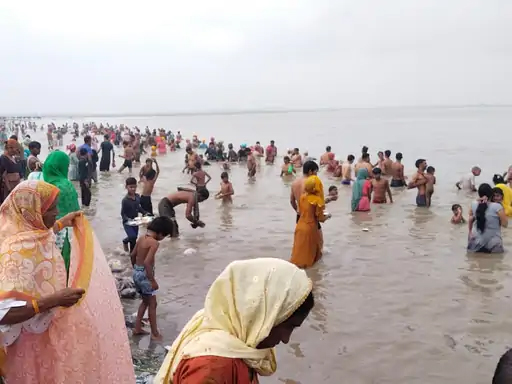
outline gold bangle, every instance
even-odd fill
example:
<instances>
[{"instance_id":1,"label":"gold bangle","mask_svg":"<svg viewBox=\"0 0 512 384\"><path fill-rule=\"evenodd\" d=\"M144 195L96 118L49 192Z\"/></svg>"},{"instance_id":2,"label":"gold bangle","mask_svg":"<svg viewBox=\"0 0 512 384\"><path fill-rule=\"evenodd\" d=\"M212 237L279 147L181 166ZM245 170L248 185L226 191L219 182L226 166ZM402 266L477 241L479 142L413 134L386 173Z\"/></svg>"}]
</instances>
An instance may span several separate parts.
<instances>
[{"instance_id":1,"label":"gold bangle","mask_svg":"<svg viewBox=\"0 0 512 384\"><path fill-rule=\"evenodd\" d=\"M40 313L40 310L38 305L37 300L33 299L35 300L32 300L32 305L35 313L38 314Z\"/></svg>"},{"instance_id":2,"label":"gold bangle","mask_svg":"<svg viewBox=\"0 0 512 384\"><path fill-rule=\"evenodd\" d=\"M64 227L60 220L57 220L56 222L59 233Z\"/></svg>"}]
</instances>

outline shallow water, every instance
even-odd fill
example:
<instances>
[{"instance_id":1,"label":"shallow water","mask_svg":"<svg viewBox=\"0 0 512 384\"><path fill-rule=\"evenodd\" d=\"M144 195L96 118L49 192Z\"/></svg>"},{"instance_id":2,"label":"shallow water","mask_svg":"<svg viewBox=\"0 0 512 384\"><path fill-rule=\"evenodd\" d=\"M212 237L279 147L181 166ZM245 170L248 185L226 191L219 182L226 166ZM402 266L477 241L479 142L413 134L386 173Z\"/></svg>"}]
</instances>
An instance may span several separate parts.
<instances>
[{"instance_id":1,"label":"shallow water","mask_svg":"<svg viewBox=\"0 0 512 384\"><path fill-rule=\"evenodd\" d=\"M413 174L415 158L423 157L436 167L438 183L431 210L415 208L415 191L396 191L394 205L372 207L372 213L352 215L350 211L350 189L340 186L340 199L327 207L333 218L323 226L326 251L323 260L308 272L315 284L316 306L305 324L295 332L289 345L278 346L278 371L272 378L262 378L261 383L348 383L352 384L389 383L489 383L500 355L511 345L512 308L509 304L512 285L510 253L499 256L468 256L465 251L467 228L449 225L451 204L460 202L466 215L472 196L455 191L453 184L475 164L484 169L478 182L489 182L493 173L505 171L509 165L507 133L512 116L512 108L409 108L352 110L333 112L139 118L102 118L97 121L180 130L189 138L193 131L207 139L212 136L234 144L275 141L281 155L287 147L297 146L318 157L329 143L340 159L351 153L358 155L362 145L368 145L373 160L378 150L402 151L408 175ZM184 218L184 206L176 209L182 235L179 240L163 242L157 257L157 276L159 284L159 322L166 344L170 344L190 316L201 307L209 284L231 260L258 257L290 258L296 216L289 204L290 182L279 178L279 166L262 165L254 182L248 182L244 166L233 166L230 174L235 190L234 205L227 208L211 198L201 205L201 217L207 223L204 229L191 229ZM124 235L119 216L125 175L113 174L100 175L89 214L106 253L116 254ZM181 172L184 155L182 151L158 158L162 171L152 199L155 208L160 198L189 181ZM145 339L133 343L141 347L135 353L156 365L164 350ZM212 177L211 196L217 191L221 168L215 164L206 169ZM512 250L511 230L504 230L505 247ZM125 301L127 313L135 312L136 301ZM340 183L322 176L325 187ZM190 247L198 252L187 257L183 252Z\"/></svg>"}]
</instances>

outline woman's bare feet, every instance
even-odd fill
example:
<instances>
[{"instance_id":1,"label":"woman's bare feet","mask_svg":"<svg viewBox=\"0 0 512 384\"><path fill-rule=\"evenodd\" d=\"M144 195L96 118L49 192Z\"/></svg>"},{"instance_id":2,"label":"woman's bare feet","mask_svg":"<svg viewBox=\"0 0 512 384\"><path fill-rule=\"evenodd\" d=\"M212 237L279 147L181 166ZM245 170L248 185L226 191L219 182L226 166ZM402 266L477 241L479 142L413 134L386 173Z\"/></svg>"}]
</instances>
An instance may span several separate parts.
<instances>
[{"instance_id":1,"label":"woman's bare feet","mask_svg":"<svg viewBox=\"0 0 512 384\"><path fill-rule=\"evenodd\" d=\"M132 333L133 336L146 335L150 334L149 333L149 332L142 329L139 330L135 329L134 329Z\"/></svg>"},{"instance_id":2,"label":"woman's bare feet","mask_svg":"<svg viewBox=\"0 0 512 384\"><path fill-rule=\"evenodd\" d=\"M162 335L158 333L157 334L153 334L151 335L151 339L154 341L162 341L163 339Z\"/></svg>"}]
</instances>

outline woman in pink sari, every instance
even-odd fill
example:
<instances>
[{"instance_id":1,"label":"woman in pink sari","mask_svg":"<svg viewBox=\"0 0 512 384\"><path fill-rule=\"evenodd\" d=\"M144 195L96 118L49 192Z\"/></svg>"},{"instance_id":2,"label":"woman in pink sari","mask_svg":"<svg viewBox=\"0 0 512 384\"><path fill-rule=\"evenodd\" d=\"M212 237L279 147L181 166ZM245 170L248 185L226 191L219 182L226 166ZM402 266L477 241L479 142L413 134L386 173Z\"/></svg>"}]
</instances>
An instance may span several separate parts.
<instances>
[{"instance_id":1,"label":"woman in pink sari","mask_svg":"<svg viewBox=\"0 0 512 384\"><path fill-rule=\"evenodd\" d=\"M111 384L134 383L135 379L123 314L113 279L100 246L86 218L78 212L73 212L56 221L59 188L42 181L25 181L18 185L0 207L0 333L1 345L0 352L1 374L8 384L107 383ZM67 271L62 257L55 243L55 234L68 225L73 228L70 264Z\"/></svg>"},{"instance_id":2,"label":"woman in pink sari","mask_svg":"<svg viewBox=\"0 0 512 384\"><path fill-rule=\"evenodd\" d=\"M357 178L352 187L352 198L351 205L352 211L370 211L371 187L371 182L368 180L369 176L368 170L365 168L360 168L357 173Z\"/></svg>"}]
</instances>

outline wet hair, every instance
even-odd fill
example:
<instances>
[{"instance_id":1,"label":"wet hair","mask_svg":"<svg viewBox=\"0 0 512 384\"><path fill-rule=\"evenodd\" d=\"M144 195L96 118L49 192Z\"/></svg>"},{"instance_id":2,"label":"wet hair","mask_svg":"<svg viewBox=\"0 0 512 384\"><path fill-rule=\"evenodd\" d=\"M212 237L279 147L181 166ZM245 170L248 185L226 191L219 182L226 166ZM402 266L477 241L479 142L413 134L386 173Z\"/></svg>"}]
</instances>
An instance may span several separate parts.
<instances>
[{"instance_id":1,"label":"wet hair","mask_svg":"<svg viewBox=\"0 0 512 384\"><path fill-rule=\"evenodd\" d=\"M374 173L372 174L378 175L382 174L382 170L378 167L375 167L372 172Z\"/></svg>"},{"instance_id":2,"label":"wet hair","mask_svg":"<svg viewBox=\"0 0 512 384\"><path fill-rule=\"evenodd\" d=\"M228 173L224 171L225 172L222 172L220 176L222 178L220 179L229 178L229 174Z\"/></svg>"},{"instance_id":3,"label":"wet hair","mask_svg":"<svg viewBox=\"0 0 512 384\"><path fill-rule=\"evenodd\" d=\"M128 186L137 185L137 180L133 177L128 177L125 182L125 185Z\"/></svg>"},{"instance_id":4,"label":"wet hair","mask_svg":"<svg viewBox=\"0 0 512 384\"><path fill-rule=\"evenodd\" d=\"M257 143L255 144L260 145L260 142L258 141L255 142Z\"/></svg>"},{"instance_id":5,"label":"wet hair","mask_svg":"<svg viewBox=\"0 0 512 384\"><path fill-rule=\"evenodd\" d=\"M362 149L362 154L364 154L368 152L369 148L367 146L363 146Z\"/></svg>"},{"instance_id":6,"label":"wet hair","mask_svg":"<svg viewBox=\"0 0 512 384\"><path fill-rule=\"evenodd\" d=\"M91 142L92 139L91 136L87 135L84 137L84 142L86 143Z\"/></svg>"},{"instance_id":7,"label":"wet hair","mask_svg":"<svg viewBox=\"0 0 512 384\"><path fill-rule=\"evenodd\" d=\"M396 159L398 160L402 160L403 158L403 156L401 152L397 152L399 153L396 153Z\"/></svg>"},{"instance_id":8,"label":"wet hair","mask_svg":"<svg viewBox=\"0 0 512 384\"><path fill-rule=\"evenodd\" d=\"M154 179L156 175L156 171L154 169L150 169L145 175L146 179L148 180L152 180Z\"/></svg>"},{"instance_id":9,"label":"wet hair","mask_svg":"<svg viewBox=\"0 0 512 384\"><path fill-rule=\"evenodd\" d=\"M330 152L331 150L331 146L327 146L326 148L326 152Z\"/></svg>"},{"instance_id":10,"label":"wet hair","mask_svg":"<svg viewBox=\"0 0 512 384\"><path fill-rule=\"evenodd\" d=\"M337 187L333 185L329 187L328 191L330 192L334 190L337 190Z\"/></svg>"},{"instance_id":11,"label":"wet hair","mask_svg":"<svg viewBox=\"0 0 512 384\"><path fill-rule=\"evenodd\" d=\"M367 160L368 159L369 161L370 155L366 152L365 151L362 155L362 159L365 160Z\"/></svg>"},{"instance_id":12,"label":"wet hair","mask_svg":"<svg viewBox=\"0 0 512 384\"><path fill-rule=\"evenodd\" d=\"M475 213L476 221L477 228L483 233L485 230L486 219L485 214L489 204L484 201L479 203ZM479 186L478 191L478 195L482 198L487 197L488 202L492 201L493 194L493 190L489 184L484 183Z\"/></svg>"},{"instance_id":13,"label":"wet hair","mask_svg":"<svg viewBox=\"0 0 512 384\"><path fill-rule=\"evenodd\" d=\"M432 166L428 166L426 170L427 173L433 173L435 172L435 168Z\"/></svg>"},{"instance_id":14,"label":"wet hair","mask_svg":"<svg viewBox=\"0 0 512 384\"><path fill-rule=\"evenodd\" d=\"M352 161L355 160L355 156L353 155L348 155L347 158L348 161Z\"/></svg>"},{"instance_id":15,"label":"wet hair","mask_svg":"<svg viewBox=\"0 0 512 384\"><path fill-rule=\"evenodd\" d=\"M290 162L290 157L288 156L284 156L283 159L284 162Z\"/></svg>"},{"instance_id":16,"label":"wet hair","mask_svg":"<svg viewBox=\"0 0 512 384\"><path fill-rule=\"evenodd\" d=\"M512 382L512 349L510 349L505 353L503 354L498 363L496 367L494 375L492 380L492 384L507 384Z\"/></svg>"},{"instance_id":17,"label":"wet hair","mask_svg":"<svg viewBox=\"0 0 512 384\"><path fill-rule=\"evenodd\" d=\"M417 159L415 163L415 167L418 168L419 168L419 167L422 163L426 161L427 160L423 159L419 158L421 159Z\"/></svg>"},{"instance_id":18,"label":"wet hair","mask_svg":"<svg viewBox=\"0 0 512 384\"><path fill-rule=\"evenodd\" d=\"M314 172L319 170L319 167L315 161L309 160L310 161L306 161L303 165L303 174L306 175L310 172Z\"/></svg>"},{"instance_id":19,"label":"wet hair","mask_svg":"<svg viewBox=\"0 0 512 384\"><path fill-rule=\"evenodd\" d=\"M496 187L492 189L493 193L493 195L497 194L502 196L503 197L504 197L504 193L503 192L500 188Z\"/></svg>"},{"instance_id":20,"label":"wet hair","mask_svg":"<svg viewBox=\"0 0 512 384\"><path fill-rule=\"evenodd\" d=\"M162 237L167 237L173 233L174 225L173 221L169 217L165 216L159 216L153 220L149 223L147 229L155 233L164 236Z\"/></svg>"},{"instance_id":21,"label":"wet hair","mask_svg":"<svg viewBox=\"0 0 512 384\"><path fill-rule=\"evenodd\" d=\"M273 140L271 140L270 143L273 144L276 142Z\"/></svg>"},{"instance_id":22,"label":"wet hair","mask_svg":"<svg viewBox=\"0 0 512 384\"><path fill-rule=\"evenodd\" d=\"M451 208L452 212L454 212L458 209L460 208L462 209L461 205L459 204L453 204Z\"/></svg>"},{"instance_id":23,"label":"wet hair","mask_svg":"<svg viewBox=\"0 0 512 384\"><path fill-rule=\"evenodd\" d=\"M496 174L493 177L493 183L496 185L501 184L505 184L505 181L502 175Z\"/></svg>"},{"instance_id":24,"label":"wet hair","mask_svg":"<svg viewBox=\"0 0 512 384\"><path fill-rule=\"evenodd\" d=\"M204 201L208 199L209 195L209 192L207 188L199 188L197 191L198 200L200 201Z\"/></svg>"},{"instance_id":25,"label":"wet hair","mask_svg":"<svg viewBox=\"0 0 512 384\"><path fill-rule=\"evenodd\" d=\"M79 153L82 157L83 156L87 155L88 152L87 151L85 148L80 148Z\"/></svg>"},{"instance_id":26,"label":"wet hair","mask_svg":"<svg viewBox=\"0 0 512 384\"><path fill-rule=\"evenodd\" d=\"M36 149L41 149L41 145L40 143L36 141L31 141L33 142L30 142L28 146L29 150Z\"/></svg>"},{"instance_id":27,"label":"wet hair","mask_svg":"<svg viewBox=\"0 0 512 384\"><path fill-rule=\"evenodd\" d=\"M384 155L384 152L380 151L378 151L378 155Z\"/></svg>"},{"instance_id":28,"label":"wet hair","mask_svg":"<svg viewBox=\"0 0 512 384\"><path fill-rule=\"evenodd\" d=\"M299 148L294 148L294 151L299 152Z\"/></svg>"},{"instance_id":29,"label":"wet hair","mask_svg":"<svg viewBox=\"0 0 512 384\"><path fill-rule=\"evenodd\" d=\"M391 155L391 151L389 150L385 150L384 154L385 154L386 157L390 157Z\"/></svg>"}]
</instances>

